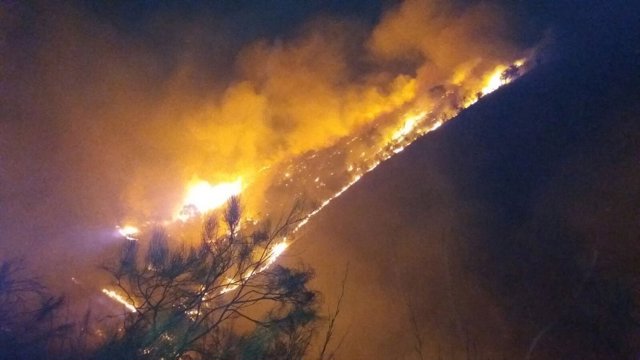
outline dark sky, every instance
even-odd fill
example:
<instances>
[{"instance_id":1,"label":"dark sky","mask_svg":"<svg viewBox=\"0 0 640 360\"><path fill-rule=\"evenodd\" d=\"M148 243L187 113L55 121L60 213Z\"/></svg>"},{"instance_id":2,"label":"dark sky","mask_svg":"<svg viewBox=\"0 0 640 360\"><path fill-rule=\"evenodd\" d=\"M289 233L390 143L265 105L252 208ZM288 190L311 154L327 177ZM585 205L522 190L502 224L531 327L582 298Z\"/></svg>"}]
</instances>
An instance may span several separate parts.
<instances>
[{"instance_id":1,"label":"dark sky","mask_svg":"<svg viewBox=\"0 0 640 360\"><path fill-rule=\"evenodd\" d=\"M341 331L349 333L343 349L346 358L412 358L412 334L407 332L407 309L414 309L430 355L452 358L474 344L479 358L521 358L540 330L552 325L537 358L569 358L564 351L579 349L598 358L623 358L632 352L636 333L616 317L617 301L625 302L631 280L637 279L638 247L638 115L638 9L628 1L432 1L451 21L435 29L438 33L475 6L500 6L504 27L493 33L489 50L475 49L485 57L544 43L543 65L511 87L488 98L434 134L426 136L399 157L375 171L313 222L286 261L312 263L328 305L334 300L345 263L352 264ZM386 14L402 5L401 1L280 1L154 1L2 2L0 8L0 257L25 256L34 269L65 290L69 279L100 261L113 242L113 226L133 213L147 217L178 195L172 194L187 174L215 157L177 131L192 126L189 109L207 108L208 103L225 103L225 91L240 79L260 77L261 57L253 63L247 53L295 55L320 28L320 43L344 58L344 69L312 62L318 84L335 71L359 84L380 69L387 73L418 73L414 56L383 65L362 54L368 36ZM459 48L475 48L466 39L463 22ZM279 145L283 154L294 147L287 137ZM339 40L330 37L335 26ZM241 153L250 160L254 153Z\"/></svg>"}]
</instances>

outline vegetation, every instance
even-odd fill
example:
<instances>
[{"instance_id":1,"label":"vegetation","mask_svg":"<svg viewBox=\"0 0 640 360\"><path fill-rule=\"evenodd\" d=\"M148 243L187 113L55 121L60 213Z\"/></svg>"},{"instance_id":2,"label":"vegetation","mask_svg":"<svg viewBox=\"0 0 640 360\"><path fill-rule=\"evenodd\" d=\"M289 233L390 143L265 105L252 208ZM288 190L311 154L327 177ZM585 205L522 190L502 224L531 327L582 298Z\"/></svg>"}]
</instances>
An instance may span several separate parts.
<instances>
[{"instance_id":1,"label":"vegetation","mask_svg":"<svg viewBox=\"0 0 640 360\"><path fill-rule=\"evenodd\" d=\"M109 326L98 330L103 334L100 341L92 346L81 346L68 340L88 328L88 314L84 324L63 324L53 319L63 304L63 299L48 295L42 286L31 280L19 280L11 263L2 263L0 278L0 317L1 328L0 358L25 359L67 358L114 359L302 359L308 352L320 318L317 313L318 294L307 287L313 273L309 268L293 269L272 263L282 240L297 221L295 211L275 226L242 224L240 207L237 199L232 199L221 219L210 217L205 221L200 241L193 247L171 248L163 231L159 230L152 235L147 251L143 254L137 241L126 240L120 258L105 267L122 297L135 306L135 310L107 322ZM321 359L325 356L335 320L334 315L322 348Z\"/></svg>"}]
</instances>

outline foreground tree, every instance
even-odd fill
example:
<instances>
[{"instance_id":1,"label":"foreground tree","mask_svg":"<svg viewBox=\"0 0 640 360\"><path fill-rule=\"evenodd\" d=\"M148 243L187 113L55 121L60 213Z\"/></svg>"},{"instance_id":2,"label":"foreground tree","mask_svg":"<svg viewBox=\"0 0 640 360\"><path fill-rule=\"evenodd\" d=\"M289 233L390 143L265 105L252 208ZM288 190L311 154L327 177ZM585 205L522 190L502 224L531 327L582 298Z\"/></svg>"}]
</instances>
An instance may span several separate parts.
<instances>
[{"instance_id":1,"label":"foreground tree","mask_svg":"<svg viewBox=\"0 0 640 360\"><path fill-rule=\"evenodd\" d=\"M287 234L298 221L295 210L273 227L241 223L240 207L237 199L232 199L220 220L210 216L205 222L199 244L190 248L170 249L165 232L155 231L145 255L141 255L137 241L127 241L118 263L107 267L121 296L136 308L123 316L104 345L92 356L96 359L301 359L307 352L313 333L313 325L316 318L317 294L306 287L313 274L307 269L295 270L271 264L284 249Z\"/></svg>"}]
</instances>

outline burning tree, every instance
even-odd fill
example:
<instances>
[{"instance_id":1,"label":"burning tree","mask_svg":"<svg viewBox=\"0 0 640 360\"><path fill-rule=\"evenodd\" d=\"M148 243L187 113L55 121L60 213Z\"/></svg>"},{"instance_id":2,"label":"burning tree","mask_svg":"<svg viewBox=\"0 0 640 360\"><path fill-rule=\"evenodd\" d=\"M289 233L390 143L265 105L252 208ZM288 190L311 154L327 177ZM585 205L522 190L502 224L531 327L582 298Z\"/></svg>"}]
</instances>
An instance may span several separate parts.
<instances>
[{"instance_id":1,"label":"burning tree","mask_svg":"<svg viewBox=\"0 0 640 360\"><path fill-rule=\"evenodd\" d=\"M138 241L127 241L117 264L107 267L122 298L132 306L108 341L94 355L98 359L301 359L307 350L313 334L313 323L316 318L317 294L306 287L313 274L307 269L296 270L272 264L284 244L287 233L298 220L294 210L278 224L272 227L241 223L241 213L238 200L233 197L220 219L211 216L204 223L201 239L198 245L190 248L173 249L169 247L166 234L160 230L154 233L145 256L140 255Z\"/></svg>"}]
</instances>

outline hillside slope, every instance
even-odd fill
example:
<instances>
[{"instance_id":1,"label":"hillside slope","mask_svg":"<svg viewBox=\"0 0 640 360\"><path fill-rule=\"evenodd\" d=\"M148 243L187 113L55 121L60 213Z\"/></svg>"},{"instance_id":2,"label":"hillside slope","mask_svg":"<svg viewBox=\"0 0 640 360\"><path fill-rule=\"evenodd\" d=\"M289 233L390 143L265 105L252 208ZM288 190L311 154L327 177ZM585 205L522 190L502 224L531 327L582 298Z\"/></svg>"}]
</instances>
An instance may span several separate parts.
<instances>
[{"instance_id":1,"label":"hillside slope","mask_svg":"<svg viewBox=\"0 0 640 360\"><path fill-rule=\"evenodd\" d=\"M348 359L419 358L415 346L420 337L424 358L526 358L599 359L631 357L637 350L637 328L631 316L635 313L640 259L640 84L636 50L613 43L594 52L553 61L481 101L439 130L417 141L404 152L382 165L318 216L289 255L290 262L301 258L318 270L318 286L326 295L326 305L334 304L347 262L349 269L346 298L341 314L339 333L348 333L341 354Z\"/></svg>"}]
</instances>

